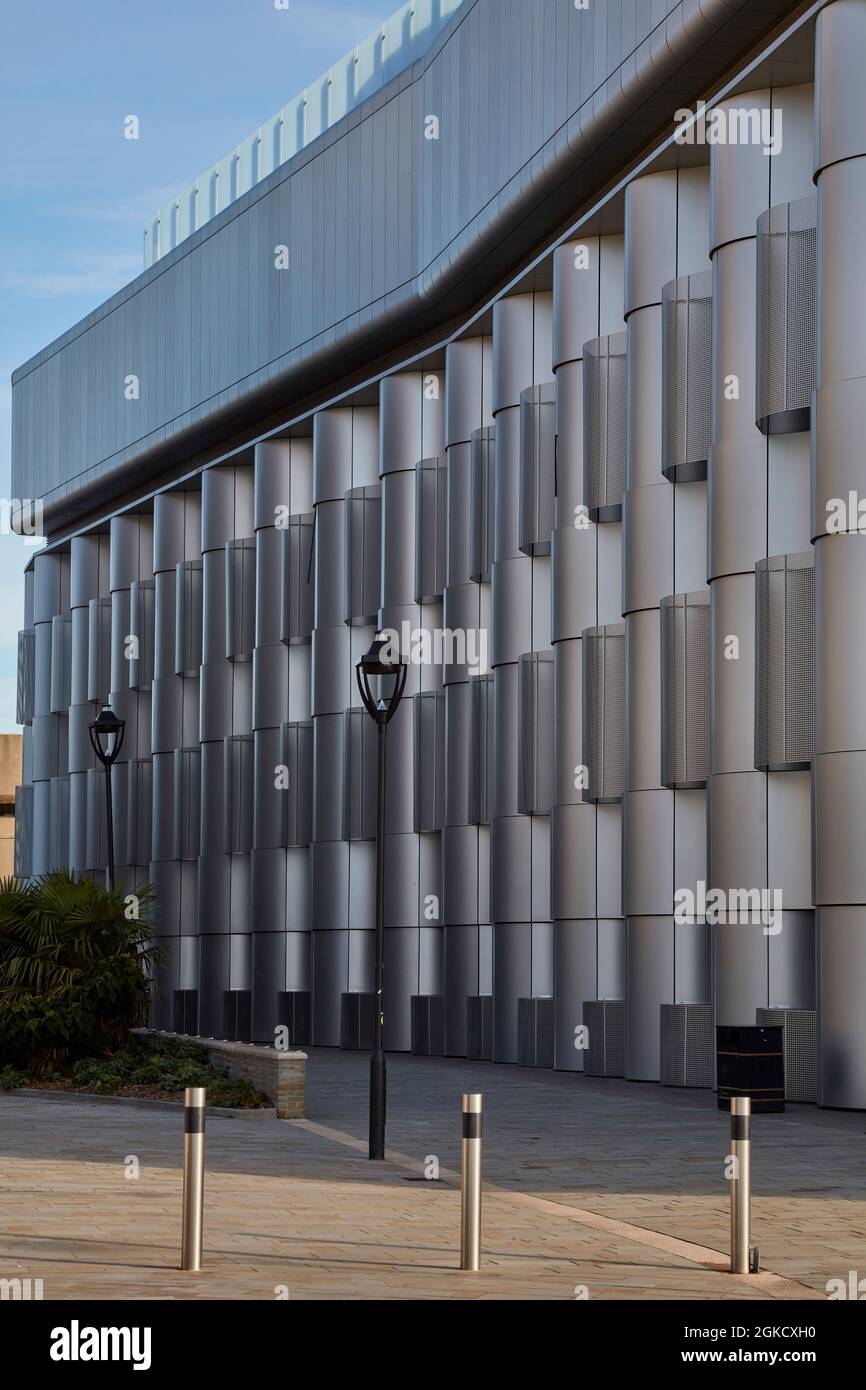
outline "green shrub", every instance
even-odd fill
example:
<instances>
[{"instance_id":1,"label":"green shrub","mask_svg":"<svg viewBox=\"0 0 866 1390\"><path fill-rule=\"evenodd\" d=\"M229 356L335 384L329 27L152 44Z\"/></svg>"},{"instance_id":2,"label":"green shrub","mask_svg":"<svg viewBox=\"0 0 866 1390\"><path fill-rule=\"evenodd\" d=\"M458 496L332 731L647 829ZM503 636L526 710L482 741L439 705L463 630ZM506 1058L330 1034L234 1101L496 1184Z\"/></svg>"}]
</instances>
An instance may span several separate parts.
<instances>
[{"instance_id":1,"label":"green shrub","mask_svg":"<svg viewBox=\"0 0 866 1390\"><path fill-rule=\"evenodd\" d=\"M107 890L88 878L77 879L62 871L28 882L0 880L0 1062L23 1067L40 1076L83 1057L103 1056L127 1044L129 1029L146 1023L149 1000L148 976L160 950L152 945L149 919L153 893L148 886L137 890L138 919L127 919L125 898L119 890Z\"/></svg>"},{"instance_id":2,"label":"green shrub","mask_svg":"<svg viewBox=\"0 0 866 1390\"><path fill-rule=\"evenodd\" d=\"M0 1089L5 1090L10 1090L26 1086L28 1081L28 1077L25 1073L18 1070L10 1065L5 1065L0 1070Z\"/></svg>"}]
</instances>

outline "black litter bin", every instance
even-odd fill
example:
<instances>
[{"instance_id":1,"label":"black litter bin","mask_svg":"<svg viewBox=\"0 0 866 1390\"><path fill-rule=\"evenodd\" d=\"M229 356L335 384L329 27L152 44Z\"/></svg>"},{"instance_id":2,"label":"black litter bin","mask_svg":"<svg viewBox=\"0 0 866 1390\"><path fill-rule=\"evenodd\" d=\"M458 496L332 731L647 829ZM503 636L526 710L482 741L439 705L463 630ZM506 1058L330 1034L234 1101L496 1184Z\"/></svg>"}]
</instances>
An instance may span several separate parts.
<instances>
[{"instance_id":1,"label":"black litter bin","mask_svg":"<svg viewBox=\"0 0 866 1390\"><path fill-rule=\"evenodd\" d=\"M729 1112L731 1097L750 1096L752 1113L785 1112L782 1026L717 1026L717 1074L718 1108Z\"/></svg>"}]
</instances>

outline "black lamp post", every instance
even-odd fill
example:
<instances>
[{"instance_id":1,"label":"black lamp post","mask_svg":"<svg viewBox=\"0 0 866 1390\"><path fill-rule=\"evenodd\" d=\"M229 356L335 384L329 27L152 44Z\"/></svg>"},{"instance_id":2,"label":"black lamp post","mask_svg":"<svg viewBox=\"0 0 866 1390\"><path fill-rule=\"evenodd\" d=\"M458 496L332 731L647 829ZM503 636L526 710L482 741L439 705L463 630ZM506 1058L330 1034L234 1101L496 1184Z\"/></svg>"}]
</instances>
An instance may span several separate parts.
<instances>
[{"instance_id":1,"label":"black lamp post","mask_svg":"<svg viewBox=\"0 0 866 1390\"><path fill-rule=\"evenodd\" d=\"M394 656L389 642L381 633L377 633L370 648L357 664L356 671L358 685L365 708L378 727L378 747L376 914L375 1007L373 1050L371 1056L370 1095L369 1159L384 1159L385 1141L386 1067L383 1042L384 912L384 876L386 743L387 727L396 712L404 691L407 677L407 665L399 654ZM377 677L392 677L394 682L389 701L374 698L370 682Z\"/></svg>"},{"instance_id":2,"label":"black lamp post","mask_svg":"<svg viewBox=\"0 0 866 1390\"><path fill-rule=\"evenodd\" d=\"M96 756L105 768L106 784L106 817L109 885L113 890L115 882L111 768L119 756L124 738L125 722L113 713L110 707L105 706L95 721L89 725L90 740Z\"/></svg>"}]
</instances>

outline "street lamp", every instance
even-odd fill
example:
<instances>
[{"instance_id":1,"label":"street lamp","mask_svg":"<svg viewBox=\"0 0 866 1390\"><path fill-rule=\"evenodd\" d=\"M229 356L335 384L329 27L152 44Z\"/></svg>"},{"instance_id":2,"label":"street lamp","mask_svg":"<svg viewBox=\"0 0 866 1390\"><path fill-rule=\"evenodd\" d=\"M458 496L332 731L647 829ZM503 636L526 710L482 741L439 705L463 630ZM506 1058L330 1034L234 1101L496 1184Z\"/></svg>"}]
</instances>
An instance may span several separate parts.
<instances>
[{"instance_id":1,"label":"street lamp","mask_svg":"<svg viewBox=\"0 0 866 1390\"><path fill-rule=\"evenodd\" d=\"M97 758L105 768L106 784L106 815L109 886L113 889L115 885L115 878L111 770L120 753L124 737L125 723L107 705L89 727L90 740Z\"/></svg>"},{"instance_id":2,"label":"street lamp","mask_svg":"<svg viewBox=\"0 0 866 1390\"><path fill-rule=\"evenodd\" d=\"M376 908L375 1005L373 1050L371 1056L370 1093L369 1159L384 1159L386 1091L386 1066L383 1045L384 907L384 876L386 737L388 725L395 715L404 691L407 677L407 665L398 652L395 657L391 644L382 633L377 633L368 651L356 665L357 682L365 708L378 727L378 748ZM392 677L394 682L389 701L374 698L370 681L378 677Z\"/></svg>"}]
</instances>

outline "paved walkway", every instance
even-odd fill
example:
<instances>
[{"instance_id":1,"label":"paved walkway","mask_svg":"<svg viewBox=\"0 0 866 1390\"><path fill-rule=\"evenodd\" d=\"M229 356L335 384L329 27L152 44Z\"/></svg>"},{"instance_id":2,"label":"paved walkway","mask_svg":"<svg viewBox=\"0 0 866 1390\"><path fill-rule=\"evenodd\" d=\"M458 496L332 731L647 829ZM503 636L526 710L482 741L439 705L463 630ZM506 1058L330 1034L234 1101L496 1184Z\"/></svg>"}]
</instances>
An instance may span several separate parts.
<instances>
[{"instance_id":1,"label":"paved walkway","mask_svg":"<svg viewBox=\"0 0 866 1390\"><path fill-rule=\"evenodd\" d=\"M373 1165L365 1158L367 1056L311 1050L306 1121L208 1119L204 1272L179 1273L181 1116L127 1105L53 1101L0 1092L0 1278L42 1278L45 1298L271 1298L774 1299L824 1297L828 1279L866 1272L866 1117L801 1107L753 1120L753 1237L761 1246L762 1275L736 1278L724 1271L728 1239L728 1187L723 1174L729 1122L708 1094L457 1061L389 1057L388 1162ZM459 1226L459 1103L469 1089L485 1095L483 1269L478 1275L456 1270ZM427 1156L439 1159L441 1182L423 1179Z\"/></svg>"}]
</instances>

